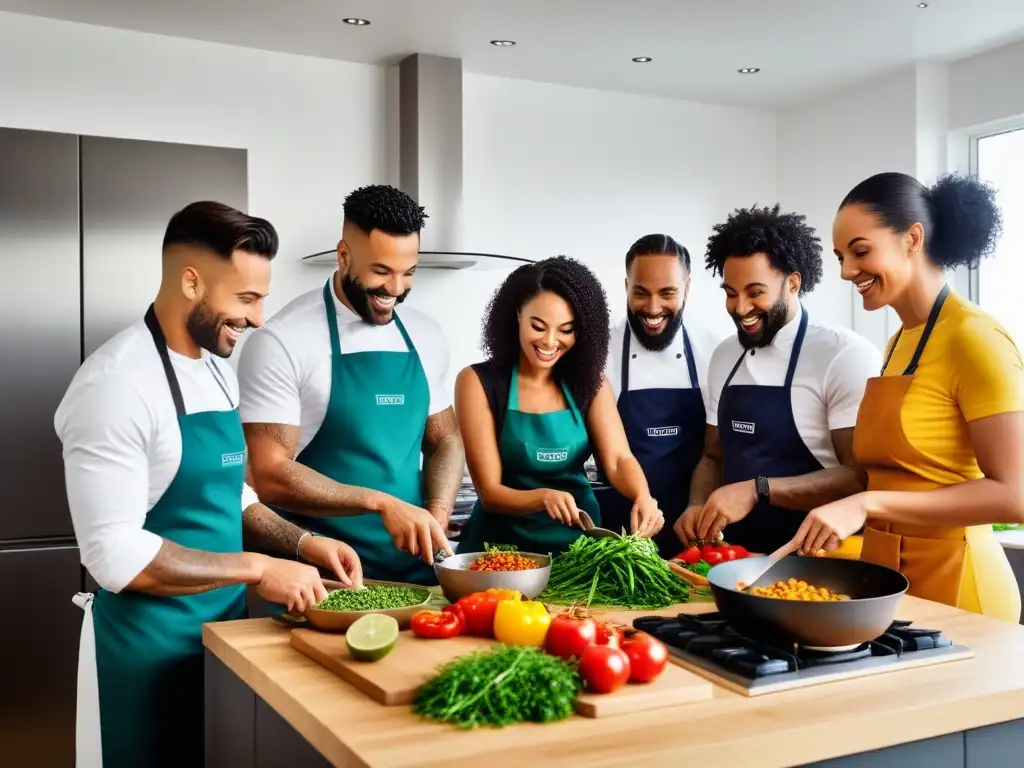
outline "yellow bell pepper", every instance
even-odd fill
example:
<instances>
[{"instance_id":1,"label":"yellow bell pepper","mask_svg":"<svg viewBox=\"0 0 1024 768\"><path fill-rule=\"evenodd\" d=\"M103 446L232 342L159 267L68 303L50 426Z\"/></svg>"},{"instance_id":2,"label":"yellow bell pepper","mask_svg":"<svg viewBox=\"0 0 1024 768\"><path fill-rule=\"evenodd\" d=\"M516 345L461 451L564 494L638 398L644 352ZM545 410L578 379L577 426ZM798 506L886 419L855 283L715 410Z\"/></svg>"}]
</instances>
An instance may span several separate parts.
<instances>
[{"instance_id":1,"label":"yellow bell pepper","mask_svg":"<svg viewBox=\"0 0 1024 768\"><path fill-rule=\"evenodd\" d=\"M535 601L523 601L520 595L515 598L502 600L498 603L494 621L494 635L497 642L516 645L538 647L543 644L551 621L551 617L543 603Z\"/></svg>"},{"instance_id":2,"label":"yellow bell pepper","mask_svg":"<svg viewBox=\"0 0 1024 768\"><path fill-rule=\"evenodd\" d=\"M520 600L523 596L518 590L506 589L490 588L485 591L489 594L493 594L498 601L511 600Z\"/></svg>"}]
</instances>

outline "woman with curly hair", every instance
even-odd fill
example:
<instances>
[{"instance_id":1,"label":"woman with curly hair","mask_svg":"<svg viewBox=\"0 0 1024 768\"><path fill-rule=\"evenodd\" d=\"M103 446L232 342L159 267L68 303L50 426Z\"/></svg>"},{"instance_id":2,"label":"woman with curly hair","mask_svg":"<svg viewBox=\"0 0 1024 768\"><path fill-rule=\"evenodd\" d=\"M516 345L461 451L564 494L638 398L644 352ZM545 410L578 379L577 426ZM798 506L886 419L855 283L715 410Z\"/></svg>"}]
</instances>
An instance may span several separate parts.
<instances>
[{"instance_id":1,"label":"woman with curly hair","mask_svg":"<svg viewBox=\"0 0 1024 768\"><path fill-rule=\"evenodd\" d=\"M461 552L481 551L485 543L513 545L524 551L562 553L582 532L581 511L600 525L600 511L583 466L593 452L613 486L633 503L631 531L648 538L658 533L664 521L637 460L632 456L613 396L602 375L609 344L609 313L605 294L595 275L579 262L562 256L519 267L504 281L491 300L484 323L482 346L489 359L460 371L454 396L469 468L479 499L458 545Z\"/></svg>"},{"instance_id":2,"label":"woman with curly hair","mask_svg":"<svg viewBox=\"0 0 1024 768\"><path fill-rule=\"evenodd\" d=\"M949 288L945 271L973 264L993 252L1001 224L992 189L976 179L954 175L942 178L930 188L904 173L882 173L857 184L841 204L833 228L834 247L845 280L852 281L868 312L891 306L903 324L887 345L882 373L868 382L852 441L855 458L867 470L867 490L811 511L792 545L808 551L844 539L865 524L861 559L901 570L910 582L909 594L1017 623L1021 614L1021 596L1010 565L992 530L992 523L1024 523L1024 362L1015 342L995 319Z\"/></svg>"},{"instance_id":3,"label":"woman with curly hair","mask_svg":"<svg viewBox=\"0 0 1024 768\"><path fill-rule=\"evenodd\" d=\"M724 340L713 353L708 374L709 401L705 450L691 481L689 506L674 526L683 541L712 540L722 533L729 542L767 555L789 543L810 509L863 490L863 475L852 458L853 430L866 381L879 369L881 355L869 341L849 331L814 323L799 299L814 290L822 276L822 250L819 237L802 215L781 211L779 206L737 210L714 229L706 250L706 267L722 278L726 309L736 324L737 334ZM857 557L856 540L852 540L839 556Z\"/></svg>"}]
</instances>

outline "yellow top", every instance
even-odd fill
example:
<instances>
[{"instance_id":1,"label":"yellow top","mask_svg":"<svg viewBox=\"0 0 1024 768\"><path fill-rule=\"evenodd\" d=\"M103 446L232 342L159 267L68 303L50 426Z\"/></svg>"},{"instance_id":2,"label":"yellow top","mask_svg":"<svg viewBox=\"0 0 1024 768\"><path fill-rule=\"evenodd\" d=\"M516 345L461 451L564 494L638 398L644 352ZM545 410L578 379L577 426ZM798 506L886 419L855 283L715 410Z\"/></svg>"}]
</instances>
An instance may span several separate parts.
<instances>
[{"instance_id":1,"label":"yellow top","mask_svg":"<svg viewBox=\"0 0 1024 768\"><path fill-rule=\"evenodd\" d=\"M901 418L904 431L910 444L929 460L926 465L914 468L918 474L942 486L982 477L970 438L968 422L994 415L1024 410L1024 365L1020 352L1006 331L996 320L965 298L951 292L944 304L905 398ZM900 376L910 362L926 325L903 330L884 376ZM893 345L890 338L886 352Z\"/></svg>"}]
</instances>

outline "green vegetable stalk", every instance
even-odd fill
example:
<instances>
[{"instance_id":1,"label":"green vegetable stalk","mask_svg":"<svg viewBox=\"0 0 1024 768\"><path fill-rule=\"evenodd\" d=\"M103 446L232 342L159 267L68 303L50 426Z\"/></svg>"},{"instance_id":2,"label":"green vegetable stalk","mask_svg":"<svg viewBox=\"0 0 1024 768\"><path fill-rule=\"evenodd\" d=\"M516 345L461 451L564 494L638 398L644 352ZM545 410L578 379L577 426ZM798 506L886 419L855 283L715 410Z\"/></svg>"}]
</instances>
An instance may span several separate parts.
<instances>
[{"instance_id":1,"label":"green vegetable stalk","mask_svg":"<svg viewBox=\"0 0 1024 768\"><path fill-rule=\"evenodd\" d=\"M673 574L659 555L656 544L652 540L633 536L594 539L582 536L575 540L568 550L554 559L547 587L538 599L548 603L565 605L581 603L591 606L640 610L664 608L687 600L691 594L688 585Z\"/></svg>"},{"instance_id":2,"label":"green vegetable stalk","mask_svg":"<svg viewBox=\"0 0 1024 768\"><path fill-rule=\"evenodd\" d=\"M466 728L485 726L501 727L523 721L550 722L566 719L572 715L576 698L583 686L575 667L534 647L498 645L493 650L477 652L460 657L441 667L437 675L419 689L412 711L422 717Z\"/></svg>"},{"instance_id":3,"label":"green vegetable stalk","mask_svg":"<svg viewBox=\"0 0 1024 768\"><path fill-rule=\"evenodd\" d=\"M369 585L359 590L346 590L340 589L331 591L326 598L317 605L317 609L336 611L365 611L394 609L423 603L429 596L428 590L386 585Z\"/></svg>"}]
</instances>

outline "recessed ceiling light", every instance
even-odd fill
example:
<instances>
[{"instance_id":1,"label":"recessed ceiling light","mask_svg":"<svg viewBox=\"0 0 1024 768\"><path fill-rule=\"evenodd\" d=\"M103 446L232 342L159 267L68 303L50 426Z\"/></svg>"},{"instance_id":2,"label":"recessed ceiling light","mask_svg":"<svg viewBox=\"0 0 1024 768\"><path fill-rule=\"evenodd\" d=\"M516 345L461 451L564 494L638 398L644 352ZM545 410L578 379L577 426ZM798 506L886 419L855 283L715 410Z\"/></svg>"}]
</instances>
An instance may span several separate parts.
<instances>
[{"instance_id":1,"label":"recessed ceiling light","mask_svg":"<svg viewBox=\"0 0 1024 768\"><path fill-rule=\"evenodd\" d=\"M370 25L370 21L366 19L349 17L351 18L342 18L343 23L350 25L359 26L365 26Z\"/></svg>"},{"instance_id":2,"label":"recessed ceiling light","mask_svg":"<svg viewBox=\"0 0 1024 768\"><path fill-rule=\"evenodd\" d=\"M924 9L928 7L928 3L924 2L921 2L916 5L920 9Z\"/></svg>"},{"instance_id":3,"label":"recessed ceiling light","mask_svg":"<svg viewBox=\"0 0 1024 768\"><path fill-rule=\"evenodd\" d=\"M506 40L493 40L489 42L494 46L501 47L511 47L516 45L516 41Z\"/></svg>"},{"instance_id":4,"label":"recessed ceiling light","mask_svg":"<svg viewBox=\"0 0 1024 768\"><path fill-rule=\"evenodd\" d=\"M632 61L638 63L647 63L652 61L652 57L642 56L632 58Z\"/></svg>"},{"instance_id":5,"label":"recessed ceiling light","mask_svg":"<svg viewBox=\"0 0 1024 768\"><path fill-rule=\"evenodd\" d=\"M742 74L752 74L760 72L760 68L754 67L747 67L738 69L738 72Z\"/></svg>"}]
</instances>

